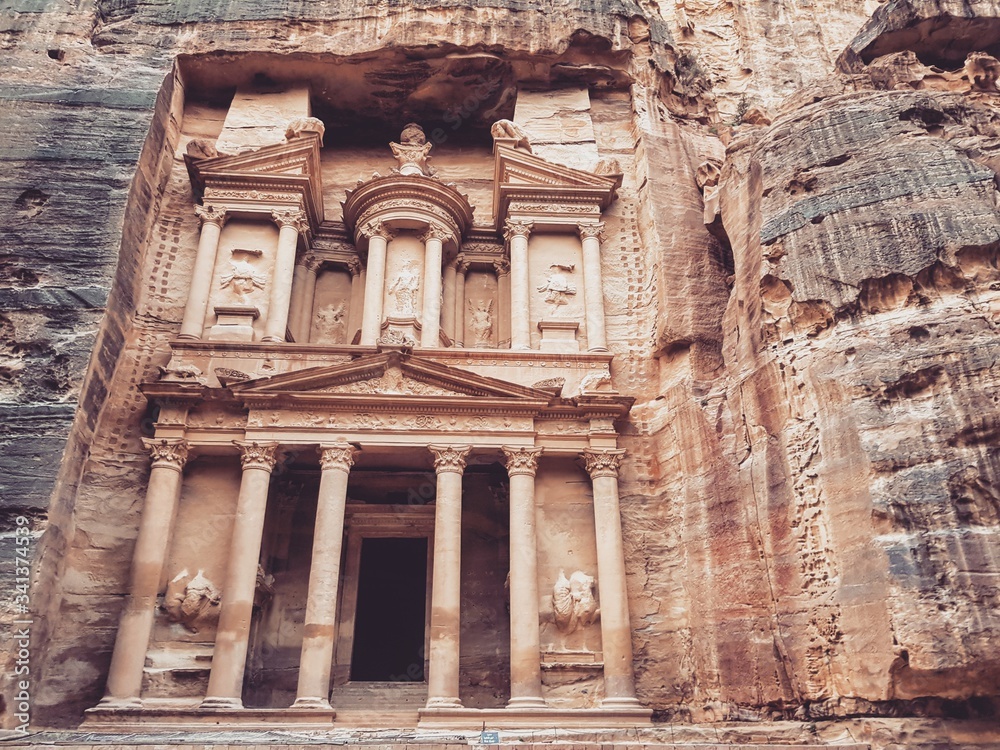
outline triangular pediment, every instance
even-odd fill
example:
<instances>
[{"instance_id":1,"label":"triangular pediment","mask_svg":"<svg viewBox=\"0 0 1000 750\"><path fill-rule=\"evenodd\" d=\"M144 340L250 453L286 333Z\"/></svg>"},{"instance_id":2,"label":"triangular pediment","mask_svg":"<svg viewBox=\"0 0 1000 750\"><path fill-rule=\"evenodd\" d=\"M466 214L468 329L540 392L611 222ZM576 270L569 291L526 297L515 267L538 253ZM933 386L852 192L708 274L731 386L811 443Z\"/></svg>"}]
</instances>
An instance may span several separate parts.
<instances>
[{"instance_id":1,"label":"triangular pediment","mask_svg":"<svg viewBox=\"0 0 1000 750\"><path fill-rule=\"evenodd\" d=\"M235 155L224 155L193 161L191 165L196 174L203 180L212 175L262 175L267 174L288 176L318 174L319 168L319 155L318 140L297 138L292 141L265 146L255 150Z\"/></svg>"},{"instance_id":2,"label":"triangular pediment","mask_svg":"<svg viewBox=\"0 0 1000 750\"><path fill-rule=\"evenodd\" d=\"M234 394L247 399L267 399L280 396L297 396L323 400L330 398L381 398L398 401L401 396L450 400L476 398L545 405L553 397L547 392L492 378L398 352L388 352L364 357L346 364L309 368L262 379L240 383L231 387Z\"/></svg>"},{"instance_id":3,"label":"triangular pediment","mask_svg":"<svg viewBox=\"0 0 1000 750\"><path fill-rule=\"evenodd\" d=\"M553 163L526 151L498 145L495 156L494 193L494 215L500 224L506 219L511 202L560 205L571 204L594 207L595 214L608 207L614 199L621 180L620 175L599 175Z\"/></svg>"}]
</instances>

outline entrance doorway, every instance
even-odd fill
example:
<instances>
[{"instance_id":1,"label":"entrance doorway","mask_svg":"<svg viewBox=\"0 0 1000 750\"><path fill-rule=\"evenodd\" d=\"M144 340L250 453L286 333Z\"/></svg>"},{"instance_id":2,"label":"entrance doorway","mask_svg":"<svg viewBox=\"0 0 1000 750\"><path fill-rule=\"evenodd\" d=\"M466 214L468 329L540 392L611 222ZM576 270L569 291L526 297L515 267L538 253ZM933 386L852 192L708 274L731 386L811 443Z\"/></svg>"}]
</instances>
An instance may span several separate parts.
<instances>
[{"instance_id":1,"label":"entrance doorway","mask_svg":"<svg viewBox=\"0 0 1000 750\"><path fill-rule=\"evenodd\" d=\"M350 681L404 681L419 682L424 681L428 538L387 538L364 538L362 542L350 677Z\"/></svg>"}]
</instances>

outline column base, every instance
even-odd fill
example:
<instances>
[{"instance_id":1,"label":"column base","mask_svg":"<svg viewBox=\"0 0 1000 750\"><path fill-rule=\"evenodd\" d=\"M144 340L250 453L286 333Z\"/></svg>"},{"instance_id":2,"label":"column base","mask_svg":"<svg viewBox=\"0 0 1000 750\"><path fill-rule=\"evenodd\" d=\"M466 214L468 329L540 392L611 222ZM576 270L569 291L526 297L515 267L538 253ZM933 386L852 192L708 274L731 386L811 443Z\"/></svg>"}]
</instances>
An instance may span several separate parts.
<instances>
[{"instance_id":1,"label":"column base","mask_svg":"<svg viewBox=\"0 0 1000 750\"><path fill-rule=\"evenodd\" d=\"M238 698L222 697L211 696L205 698L198 706L199 709L243 709L242 700Z\"/></svg>"},{"instance_id":2,"label":"column base","mask_svg":"<svg viewBox=\"0 0 1000 750\"><path fill-rule=\"evenodd\" d=\"M261 339L262 342L269 343L285 343L285 337L273 336L263 336Z\"/></svg>"},{"instance_id":3,"label":"column base","mask_svg":"<svg viewBox=\"0 0 1000 750\"><path fill-rule=\"evenodd\" d=\"M548 704L540 697L531 696L533 697L521 697L511 698L505 707L509 710L530 709L543 709L548 708Z\"/></svg>"},{"instance_id":4,"label":"column base","mask_svg":"<svg viewBox=\"0 0 1000 750\"><path fill-rule=\"evenodd\" d=\"M138 697L116 698L112 696L105 696L99 701L98 708L105 709L128 709L143 708L143 701Z\"/></svg>"},{"instance_id":5,"label":"column base","mask_svg":"<svg viewBox=\"0 0 1000 750\"><path fill-rule=\"evenodd\" d=\"M575 709L551 707L510 709L497 709L442 708L420 708L418 729L477 730L485 724L490 729L554 729L577 728L609 729L624 728L632 729L651 725L652 710L642 708L605 708Z\"/></svg>"},{"instance_id":6,"label":"column base","mask_svg":"<svg viewBox=\"0 0 1000 750\"><path fill-rule=\"evenodd\" d=\"M621 709L638 709L643 708L637 698L626 697L607 697L601 700L601 708L614 710Z\"/></svg>"},{"instance_id":7,"label":"column base","mask_svg":"<svg viewBox=\"0 0 1000 750\"><path fill-rule=\"evenodd\" d=\"M465 708L458 698L442 697L435 697L433 698L429 698L425 707L427 709L453 709L460 709Z\"/></svg>"},{"instance_id":8,"label":"column base","mask_svg":"<svg viewBox=\"0 0 1000 750\"><path fill-rule=\"evenodd\" d=\"M312 710L318 709L323 710L332 710L333 707L327 699L312 697L302 697L295 700L290 709L297 710L299 709Z\"/></svg>"},{"instance_id":9,"label":"column base","mask_svg":"<svg viewBox=\"0 0 1000 750\"><path fill-rule=\"evenodd\" d=\"M180 333L175 337L180 340L201 340L202 337L196 334Z\"/></svg>"}]
</instances>

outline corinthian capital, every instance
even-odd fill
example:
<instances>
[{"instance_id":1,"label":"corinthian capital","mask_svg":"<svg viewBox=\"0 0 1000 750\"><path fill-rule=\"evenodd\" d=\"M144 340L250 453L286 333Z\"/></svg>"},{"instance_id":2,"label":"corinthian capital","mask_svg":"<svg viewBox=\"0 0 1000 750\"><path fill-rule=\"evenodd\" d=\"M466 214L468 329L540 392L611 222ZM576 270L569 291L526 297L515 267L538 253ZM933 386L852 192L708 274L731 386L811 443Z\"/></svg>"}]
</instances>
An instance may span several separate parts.
<instances>
[{"instance_id":1,"label":"corinthian capital","mask_svg":"<svg viewBox=\"0 0 1000 750\"><path fill-rule=\"evenodd\" d=\"M517 237L521 237L528 238L533 227L533 222L508 219L505 223L503 233L504 237L508 242Z\"/></svg>"},{"instance_id":2,"label":"corinthian capital","mask_svg":"<svg viewBox=\"0 0 1000 750\"><path fill-rule=\"evenodd\" d=\"M419 239L425 244L430 240L436 239L442 242L446 242L453 236L453 232L442 225L430 223L424 232L419 235Z\"/></svg>"},{"instance_id":3,"label":"corinthian capital","mask_svg":"<svg viewBox=\"0 0 1000 750\"><path fill-rule=\"evenodd\" d=\"M272 218L279 228L287 226L291 226L300 234L304 234L308 229L308 222L304 213L299 209L280 209L272 211Z\"/></svg>"},{"instance_id":4,"label":"corinthian capital","mask_svg":"<svg viewBox=\"0 0 1000 750\"><path fill-rule=\"evenodd\" d=\"M518 447L502 446L501 449L506 457L506 465L508 476L520 475L528 475L535 476L537 469L537 463L538 457L544 449L540 447Z\"/></svg>"},{"instance_id":5,"label":"corinthian capital","mask_svg":"<svg viewBox=\"0 0 1000 750\"><path fill-rule=\"evenodd\" d=\"M508 259L497 259L492 262L498 277L508 275L510 272L510 264Z\"/></svg>"},{"instance_id":6,"label":"corinthian capital","mask_svg":"<svg viewBox=\"0 0 1000 750\"><path fill-rule=\"evenodd\" d=\"M590 474L591 478L604 477L617 477L622 460L625 453L625 449L603 449L601 450L587 450L583 452L587 472Z\"/></svg>"},{"instance_id":7,"label":"corinthian capital","mask_svg":"<svg viewBox=\"0 0 1000 750\"><path fill-rule=\"evenodd\" d=\"M605 226L605 222L589 223L581 223L577 225L578 232L582 239L593 238L603 241L605 237L604 234Z\"/></svg>"},{"instance_id":8,"label":"corinthian capital","mask_svg":"<svg viewBox=\"0 0 1000 750\"><path fill-rule=\"evenodd\" d=\"M189 445L185 439L143 439L143 445L149 451L153 467L160 466L174 468L178 470L182 469L188 459Z\"/></svg>"},{"instance_id":9,"label":"corinthian capital","mask_svg":"<svg viewBox=\"0 0 1000 750\"><path fill-rule=\"evenodd\" d=\"M380 220L374 220L366 223L357 231L360 235L369 240L375 237L381 237L388 241L392 240L396 236L394 232Z\"/></svg>"},{"instance_id":10,"label":"corinthian capital","mask_svg":"<svg viewBox=\"0 0 1000 750\"><path fill-rule=\"evenodd\" d=\"M429 445L428 448L434 455L434 464L437 473L452 472L462 474L466 465L466 458L471 450L471 446L433 445Z\"/></svg>"},{"instance_id":11,"label":"corinthian capital","mask_svg":"<svg viewBox=\"0 0 1000 750\"><path fill-rule=\"evenodd\" d=\"M320 463L322 470L338 469L348 473L354 464L355 457L358 452L356 448L347 443L338 443L331 445L319 445Z\"/></svg>"},{"instance_id":12,"label":"corinthian capital","mask_svg":"<svg viewBox=\"0 0 1000 750\"><path fill-rule=\"evenodd\" d=\"M241 462L243 469L262 469L269 472L273 470L277 459L278 443L271 442L265 443L260 443L253 441L232 441L240 450Z\"/></svg>"},{"instance_id":13,"label":"corinthian capital","mask_svg":"<svg viewBox=\"0 0 1000 750\"><path fill-rule=\"evenodd\" d=\"M206 204L201 206L195 206L195 213L201 219L202 224L209 223L215 224L220 227L224 226L227 219L227 212L225 208L212 204Z\"/></svg>"}]
</instances>

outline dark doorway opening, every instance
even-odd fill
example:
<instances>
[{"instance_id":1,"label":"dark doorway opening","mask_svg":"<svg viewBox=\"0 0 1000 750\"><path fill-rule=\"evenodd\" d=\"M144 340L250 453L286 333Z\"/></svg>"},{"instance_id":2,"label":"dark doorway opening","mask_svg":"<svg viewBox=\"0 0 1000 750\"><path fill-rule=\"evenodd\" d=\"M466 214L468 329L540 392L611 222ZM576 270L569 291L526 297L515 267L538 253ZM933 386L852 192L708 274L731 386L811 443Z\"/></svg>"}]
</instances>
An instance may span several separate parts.
<instances>
[{"instance_id":1,"label":"dark doorway opening","mask_svg":"<svg viewBox=\"0 0 1000 750\"><path fill-rule=\"evenodd\" d=\"M354 681L424 681L424 649L427 579L427 538L364 538L362 544L350 679Z\"/></svg>"}]
</instances>

